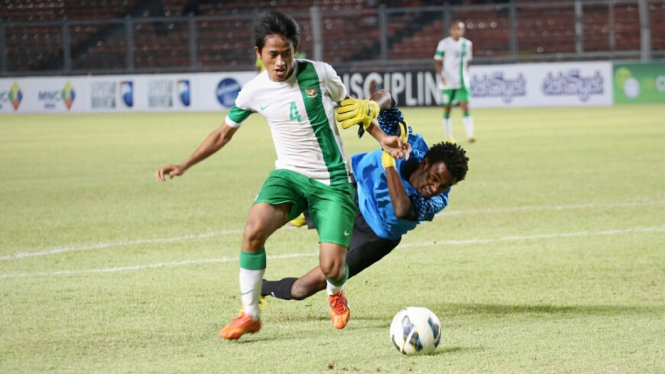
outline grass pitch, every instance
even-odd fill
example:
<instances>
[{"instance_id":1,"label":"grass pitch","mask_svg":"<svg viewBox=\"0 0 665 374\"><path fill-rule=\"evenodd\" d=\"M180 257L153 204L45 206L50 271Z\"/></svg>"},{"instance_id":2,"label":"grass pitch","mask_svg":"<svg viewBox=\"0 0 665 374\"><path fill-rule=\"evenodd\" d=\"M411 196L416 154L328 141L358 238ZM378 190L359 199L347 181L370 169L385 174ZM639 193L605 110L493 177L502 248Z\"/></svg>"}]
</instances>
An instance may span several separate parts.
<instances>
[{"instance_id":1,"label":"grass pitch","mask_svg":"<svg viewBox=\"0 0 665 374\"><path fill-rule=\"evenodd\" d=\"M325 294L300 303L269 299L262 330L235 343L221 340L216 333L238 312L238 255L244 223L251 203L274 164L274 150L265 119L253 115L226 148L175 180L157 184L152 177L157 166L183 161L224 118L224 113L0 116L0 372L241 372L274 373L352 371L360 372L495 373L571 372L576 373L665 372L665 152L665 106L586 108L474 110L478 143L462 143L471 159L468 179L452 189L450 206L433 221L408 234L392 254L348 283L352 317L347 329L336 331L329 320ZM410 304L430 307L442 321L444 334L440 348L430 357L400 356L389 341L389 325L395 312ZM281 229L269 240L267 277L299 276L317 264L317 237L307 230ZM407 120L430 144L443 139L440 109L404 109ZM358 140L352 130L343 133L348 154L376 149L376 143L368 137ZM453 115L457 139L464 139L458 110Z\"/></svg>"}]
</instances>

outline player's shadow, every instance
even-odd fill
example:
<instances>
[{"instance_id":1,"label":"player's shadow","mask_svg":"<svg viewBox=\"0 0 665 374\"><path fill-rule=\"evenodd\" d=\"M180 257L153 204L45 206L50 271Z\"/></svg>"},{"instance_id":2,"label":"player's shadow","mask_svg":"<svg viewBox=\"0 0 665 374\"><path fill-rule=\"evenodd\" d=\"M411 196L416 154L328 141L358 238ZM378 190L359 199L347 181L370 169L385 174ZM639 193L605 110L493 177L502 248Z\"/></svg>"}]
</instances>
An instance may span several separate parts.
<instances>
[{"instance_id":1,"label":"player's shadow","mask_svg":"<svg viewBox=\"0 0 665 374\"><path fill-rule=\"evenodd\" d=\"M433 303L424 305L435 313L442 322L456 317L473 316L482 316L497 317L514 315L541 316L567 316L576 315L580 316L603 315L607 316L630 315L650 315L659 316L665 314L665 305L642 307L602 305L559 306L546 304L522 305L498 304L453 303ZM357 313L351 320L361 320L372 323L360 324L368 329L390 326L391 320L386 319L385 315L371 313L363 314ZM399 310L402 306L396 305L394 310Z\"/></svg>"},{"instance_id":2,"label":"player's shadow","mask_svg":"<svg viewBox=\"0 0 665 374\"><path fill-rule=\"evenodd\" d=\"M665 312L665 305L643 307L633 306L601 305L575 305L565 306L545 304L529 304L515 305L507 304L443 303L437 304L426 305L430 309L441 319L448 317L471 315L485 315L490 316L513 315L519 314L526 315L603 315L611 316L616 315L646 315L650 314L661 315Z\"/></svg>"},{"instance_id":3,"label":"player's shadow","mask_svg":"<svg viewBox=\"0 0 665 374\"><path fill-rule=\"evenodd\" d=\"M459 346L451 347L447 347L440 345L439 345L438 349L436 349L433 353L429 354L433 356L444 355L449 355L462 352L481 351L484 349L480 347L463 347Z\"/></svg>"}]
</instances>

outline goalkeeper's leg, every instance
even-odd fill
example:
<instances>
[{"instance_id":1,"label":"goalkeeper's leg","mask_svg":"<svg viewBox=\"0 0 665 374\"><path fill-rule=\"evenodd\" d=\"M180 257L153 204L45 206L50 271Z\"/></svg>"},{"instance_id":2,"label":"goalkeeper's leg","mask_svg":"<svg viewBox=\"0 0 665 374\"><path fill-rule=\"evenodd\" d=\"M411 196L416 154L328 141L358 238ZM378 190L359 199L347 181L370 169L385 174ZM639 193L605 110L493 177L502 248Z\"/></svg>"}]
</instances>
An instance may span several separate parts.
<instances>
[{"instance_id":1,"label":"goalkeeper's leg","mask_svg":"<svg viewBox=\"0 0 665 374\"><path fill-rule=\"evenodd\" d=\"M354 229L353 238L346 257L349 273L349 279L378 261L393 250L398 245L400 241L394 241L380 238L372 232L368 233L364 230ZM272 296L279 299L290 300L303 300L327 288L326 278L318 266L300 278L284 278L278 281L263 281L262 296Z\"/></svg>"}]
</instances>

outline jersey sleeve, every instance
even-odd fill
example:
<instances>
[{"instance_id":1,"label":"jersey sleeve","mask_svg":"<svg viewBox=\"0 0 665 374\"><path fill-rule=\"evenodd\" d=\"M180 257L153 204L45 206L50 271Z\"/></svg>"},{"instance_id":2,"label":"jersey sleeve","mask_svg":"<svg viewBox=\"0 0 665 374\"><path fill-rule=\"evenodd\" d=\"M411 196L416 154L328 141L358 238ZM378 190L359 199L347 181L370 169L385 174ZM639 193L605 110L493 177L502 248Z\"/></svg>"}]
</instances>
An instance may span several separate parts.
<instances>
[{"instance_id":1,"label":"jersey sleeve","mask_svg":"<svg viewBox=\"0 0 665 374\"><path fill-rule=\"evenodd\" d=\"M331 65L326 63L322 63L324 72L324 82L326 90L334 102L338 102L343 100L346 98L347 94L346 88L343 83L341 79Z\"/></svg>"},{"instance_id":2,"label":"jersey sleeve","mask_svg":"<svg viewBox=\"0 0 665 374\"><path fill-rule=\"evenodd\" d=\"M392 109L380 111L377 119L379 126L387 135L392 136L400 136L400 132L401 132L399 124L400 122L404 122L404 118L402 113L397 107L395 102L393 98ZM412 130L408 125L409 135L412 135Z\"/></svg>"},{"instance_id":3,"label":"jersey sleeve","mask_svg":"<svg viewBox=\"0 0 665 374\"><path fill-rule=\"evenodd\" d=\"M248 97L247 90L243 89L239 93L234 105L229 112L224 122L231 127L236 128L240 126L242 122L248 118L254 111L250 108L249 103Z\"/></svg>"},{"instance_id":4,"label":"jersey sleeve","mask_svg":"<svg viewBox=\"0 0 665 374\"><path fill-rule=\"evenodd\" d=\"M442 60L444 56L444 42L445 41L441 40L438 45L435 53L434 58L436 60Z\"/></svg>"},{"instance_id":5,"label":"jersey sleeve","mask_svg":"<svg viewBox=\"0 0 665 374\"><path fill-rule=\"evenodd\" d=\"M445 192L427 199L418 193L414 193L409 196L415 215L415 219L418 221L432 221L435 215L445 208L448 204L449 199L448 195L450 188Z\"/></svg>"}]
</instances>

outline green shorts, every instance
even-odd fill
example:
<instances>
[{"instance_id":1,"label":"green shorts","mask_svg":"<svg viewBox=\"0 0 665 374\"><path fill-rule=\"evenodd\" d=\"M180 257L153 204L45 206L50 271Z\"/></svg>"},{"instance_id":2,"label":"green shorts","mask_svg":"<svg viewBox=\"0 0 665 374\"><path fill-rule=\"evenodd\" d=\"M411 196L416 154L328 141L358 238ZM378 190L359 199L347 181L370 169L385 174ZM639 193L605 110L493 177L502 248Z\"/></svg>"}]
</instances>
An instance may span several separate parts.
<instances>
[{"instance_id":1,"label":"green shorts","mask_svg":"<svg viewBox=\"0 0 665 374\"><path fill-rule=\"evenodd\" d=\"M459 89L445 89L441 90L442 96L443 105L446 106L452 105L453 101L460 102L469 102L470 97L470 93L467 87L463 87Z\"/></svg>"},{"instance_id":2,"label":"green shorts","mask_svg":"<svg viewBox=\"0 0 665 374\"><path fill-rule=\"evenodd\" d=\"M352 183L329 186L298 173L283 169L277 169L270 173L254 203L267 203L273 205L291 203L291 209L287 221L294 219L302 213L304 209L308 209L311 217L317 229L320 243L332 243L348 247L351 240L356 211L353 199L355 192Z\"/></svg>"}]
</instances>

